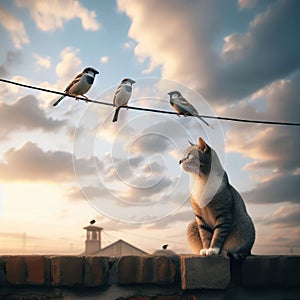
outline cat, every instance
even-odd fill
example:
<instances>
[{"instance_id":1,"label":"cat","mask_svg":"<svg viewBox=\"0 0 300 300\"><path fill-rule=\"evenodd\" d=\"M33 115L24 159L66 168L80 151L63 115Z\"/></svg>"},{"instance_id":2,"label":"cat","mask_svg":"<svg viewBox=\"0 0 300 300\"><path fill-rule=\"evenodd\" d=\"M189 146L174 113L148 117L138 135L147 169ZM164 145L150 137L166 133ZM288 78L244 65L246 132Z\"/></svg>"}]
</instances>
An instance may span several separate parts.
<instances>
[{"instance_id":1,"label":"cat","mask_svg":"<svg viewBox=\"0 0 300 300\"><path fill-rule=\"evenodd\" d=\"M243 199L236 189L230 185L227 174L222 167L216 152L200 137L197 145L192 145L186 149L183 157L179 162L183 170L191 174L192 183L190 199L195 218L188 226L187 233L190 246L193 252L202 256L206 256L222 254L238 258L245 257L251 254L251 250L253 246L255 238L255 230L253 222L247 212Z\"/></svg>"}]
</instances>

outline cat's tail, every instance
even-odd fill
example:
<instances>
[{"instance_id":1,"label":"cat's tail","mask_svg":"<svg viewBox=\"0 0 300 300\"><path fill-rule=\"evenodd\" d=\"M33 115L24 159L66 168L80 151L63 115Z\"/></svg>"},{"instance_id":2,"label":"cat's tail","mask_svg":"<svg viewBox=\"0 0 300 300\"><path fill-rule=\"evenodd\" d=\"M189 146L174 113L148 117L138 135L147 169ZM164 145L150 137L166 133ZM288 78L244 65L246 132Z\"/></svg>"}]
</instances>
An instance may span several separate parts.
<instances>
[{"instance_id":1,"label":"cat's tail","mask_svg":"<svg viewBox=\"0 0 300 300\"><path fill-rule=\"evenodd\" d=\"M231 258L235 260L242 260L246 258L246 257L251 255L251 253L247 252L249 253L227 253L228 257Z\"/></svg>"}]
</instances>

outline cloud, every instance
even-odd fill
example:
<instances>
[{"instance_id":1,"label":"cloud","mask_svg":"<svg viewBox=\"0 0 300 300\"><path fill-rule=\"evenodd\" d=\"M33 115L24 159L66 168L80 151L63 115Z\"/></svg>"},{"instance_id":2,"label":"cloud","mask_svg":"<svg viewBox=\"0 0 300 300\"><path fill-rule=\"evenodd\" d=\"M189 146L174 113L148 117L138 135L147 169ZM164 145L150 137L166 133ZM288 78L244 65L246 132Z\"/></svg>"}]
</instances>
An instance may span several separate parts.
<instances>
[{"instance_id":1,"label":"cloud","mask_svg":"<svg viewBox=\"0 0 300 300\"><path fill-rule=\"evenodd\" d=\"M42 68L49 69L51 66L51 60L50 56L45 57L41 57L39 54L35 53L34 52L33 56L36 61L36 65L37 65L39 69Z\"/></svg>"},{"instance_id":2,"label":"cloud","mask_svg":"<svg viewBox=\"0 0 300 300\"><path fill-rule=\"evenodd\" d=\"M265 225L274 225L277 227L285 228L288 227L299 227L300 211L300 206L298 205L292 204L290 205L284 205L280 207L274 212L271 214L266 215L257 220L258 223Z\"/></svg>"},{"instance_id":3,"label":"cloud","mask_svg":"<svg viewBox=\"0 0 300 300\"><path fill-rule=\"evenodd\" d=\"M4 153L4 161L0 165L0 176L1 180L7 182L26 181L65 182L74 180L74 172L72 158L72 154L64 151L43 151L36 143L28 142L19 148L13 148ZM90 175L94 167L94 158L80 159L74 158L78 168L80 168L81 174ZM101 163L97 160L99 164Z\"/></svg>"},{"instance_id":4,"label":"cloud","mask_svg":"<svg viewBox=\"0 0 300 300\"><path fill-rule=\"evenodd\" d=\"M2 6L0 4L0 22L3 27L8 31L11 38L16 48L20 49L22 48L22 44L29 44L30 41L27 35L23 22L14 17L13 15Z\"/></svg>"},{"instance_id":5,"label":"cloud","mask_svg":"<svg viewBox=\"0 0 300 300\"><path fill-rule=\"evenodd\" d=\"M60 55L61 61L57 64L56 69L56 73L59 78L59 79L66 80L70 81L71 80L76 76L79 71L82 62L80 58L78 58L79 49L75 49L71 47L66 47L61 51Z\"/></svg>"},{"instance_id":6,"label":"cloud","mask_svg":"<svg viewBox=\"0 0 300 300\"><path fill-rule=\"evenodd\" d=\"M67 0L62 2L58 0L54 0L50 2L41 1L35 0L16 0L17 5L20 7L24 7L29 9L31 16L35 22L38 28L43 31L54 31L59 28L62 30L64 23L76 18L80 19L83 29L89 31L96 31L101 28L101 24L97 20L95 11L90 11L86 8L78 1Z\"/></svg>"},{"instance_id":7,"label":"cloud","mask_svg":"<svg viewBox=\"0 0 300 300\"><path fill-rule=\"evenodd\" d=\"M131 49L135 47L136 43L134 41L130 40L124 43L124 48L127 49Z\"/></svg>"},{"instance_id":8,"label":"cloud","mask_svg":"<svg viewBox=\"0 0 300 300\"><path fill-rule=\"evenodd\" d=\"M158 181L154 176L150 178L136 178L132 185L127 187L127 189L123 191L122 198L130 202L137 203L143 203L156 202L160 201L173 190L176 183L176 179L172 178L168 178L164 177Z\"/></svg>"},{"instance_id":9,"label":"cloud","mask_svg":"<svg viewBox=\"0 0 300 300\"><path fill-rule=\"evenodd\" d=\"M7 51L5 60L4 61L0 67L0 76L3 77L8 77L9 75L9 68L13 66L21 63L22 61L21 53L19 50L15 51L10 50L8 51Z\"/></svg>"},{"instance_id":10,"label":"cloud","mask_svg":"<svg viewBox=\"0 0 300 300\"><path fill-rule=\"evenodd\" d=\"M300 3L291 1L275 1L265 11L256 15L251 22L249 26L249 30L244 34L238 33L233 33L225 37L225 42L222 51L223 65L220 69L221 73L215 73L215 80L219 83L218 90L214 92L217 96L226 86L232 86L230 93L227 92L228 96L237 97L242 97L250 94L273 81L293 73L300 67L300 59L298 54L300 50L300 40L295 38L297 33L296 28L300 27L300 21L296 12L300 7ZM225 73L230 76L225 77Z\"/></svg>"},{"instance_id":11,"label":"cloud","mask_svg":"<svg viewBox=\"0 0 300 300\"><path fill-rule=\"evenodd\" d=\"M252 159L244 167L245 170L250 171L256 181L254 188L244 193L245 198L247 202L258 203L299 202L299 183L300 155L298 150L300 146L298 127L280 126L254 125L236 124L231 130L227 132L226 139L227 151L232 152L239 153L244 157ZM300 73L299 71L288 78L283 80L279 80L256 92L251 99L242 110L252 115L252 118L283 121L299 122L299 115L300 107L299 102L294 100L299 99L300 89L299 79ZM262 112L251 111L251 106L253 101L258 107L262 101L265 108ZM239 104L234 109L238 111L242 108L244 104Z\"/></svg>"},{"instance_id":12,"label":"cloud","mask_svg":"<svg viewBox=\"0 0 300 300\"><path fill-rule=\"evenodd\" d=\"M160 154L168 150L172 149L172 145L171 141L167 138L159 134L152 133L147 135L148 134L143 135L138 139L135 142L132 146L130 150L135 153L142 154L140 153L144 153L151 154L156 153Z\"/></svg>"},{"instance_id":13,"label":"cloud","mask_svg":"<svg viewBox=\"0 0 300 300\"><path fill-rule=\"evenodd\" d=\"M259 183L251 190L244 192L243 195L247 203L259 203L257 204L272 203L289 202L300 204L299 195L299 190L300 174L290 174L280 173L282 174L277 174L267 181Z\"/></svg>"},{"instance_id":14,"label":"cloud","mask_svg":"<svg viewBox=\"0 0 300 300\"><path fill-rule=\"evenodd\" d=\"M111 191L107 189L102 185L98 185L96 186L84 186L80 189L79 187L75 186L72 187L68 190L67 191L66 196L71 200L81 200L85 199L86 196L88 200L98 199L100 196L102 199L106 199L106 201L113 198Z\"/></svg>"},{"instance_id":15,"label":"cloud","mask_svg":"<svg viewBox=\"0 0 300 300\"><path fill-rule=\"evenodd\" d=\"M299 167L300 155L295 149L299 149L300 143L298 138L299 132L298 127L281 126L253 125L251 127L245 124L241 125L236 124L227 134L226 138L227 150L230 152L236 152L240 153L245 157L250 158L254 160L246 165L246 169L254 171L266 168L284 172L293 172ZM250 110L251 102L246 108L237 105L234 109L247 112L252 118L283 121L299 122L300 102L295 100L298 99L300 94L300 85L299 83L300 75L299 71L288 79L276 81L263 89L259 90L253 97L251 101L262 101L264 98L266 108L264 112L258 113Z\"/></svg>"},{"instance_id":16,"label":"cloud","mask_svg":"<svg viewBox=\"0 0 300 300\"><path fill-rule=\"evenodd\" d=\"M234 102L243 97L250 95L257 90L269 84L273 81L291 74L300 67L300 42L297 29L300 25L300 20L297 12L300 7L300 3L296 1L271 1L264 11L256 14L252 12L253 17L248 25L244 20L242 25L248 29L244 32L232 32L232 25L228 20L228 16L225 12L229 10L228 5L235 5L231 8L231 12L236 9L236 4L223 4L218 1L196 1L187 3L180 1L138 1L118 0L119 10L126 13L132 21L128 34L129 38L136 41L135 51L136 57L149 58L150 62L145 72L152 72L157 66L162 66L162 76L168 78L185 83L195 88L208 98L211 102L222 103ZM217 41L224 35L224 44L220 45ZM240 15L235 15L231 18L240 19ZM236 10L236 14L242 13Z\"/></svg>"},{"instance_id":17,"label":"cloud","mask_svg":"<svg viewBox=\"0 0 300 300\"><path fill-rule=\"evenodd\" d=\"M252 8L256 5L258 0L238 0L238 4L241 9L248 9Z\"/></svg>"},{"instance_id":18,"label":"cloud","mask_svg":"<svg viewBox=\"0 0 300 300\"><path fill-rule=\"evenodd\" d=\"M53 132L61 129L66 123L65 121L61 120L55 120L51 117L47 117L44 110L40 108L38 104L38 100L32 95L29 95L19 99L17 102L10 105L3 103L0 104L0 135L2 139L9 136L13 132L20 130L35 130L40 129L47 132Z\"/></svg>"},{"instance_id":19,"label":"cloud","mask_svg":"<svg viewBox=\"0 0 300 300\"><path fill-rule=\"evenodd\" d=\"M109 61L109 57L107 56L102 56L100 59L101 63L105 64Z\"/></svg>"}]
</instances>

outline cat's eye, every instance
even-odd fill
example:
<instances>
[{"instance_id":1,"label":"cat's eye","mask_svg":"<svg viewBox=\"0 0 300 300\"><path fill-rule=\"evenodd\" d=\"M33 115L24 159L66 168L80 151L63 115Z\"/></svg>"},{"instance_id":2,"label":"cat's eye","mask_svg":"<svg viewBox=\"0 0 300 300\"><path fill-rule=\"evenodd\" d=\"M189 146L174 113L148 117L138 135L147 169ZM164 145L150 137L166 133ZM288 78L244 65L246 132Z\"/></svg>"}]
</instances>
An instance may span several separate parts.
<instances>
[{"instance_id":1,"label":"cat's eye","mask_svg":"<svg viewBox=\"0 0 300 300\"><path fill-rule=\"evenodd\" d=\"M191 159L193 157L192 153L188 153L187 158L187 159Z\"/></svg>"}]
</instances>

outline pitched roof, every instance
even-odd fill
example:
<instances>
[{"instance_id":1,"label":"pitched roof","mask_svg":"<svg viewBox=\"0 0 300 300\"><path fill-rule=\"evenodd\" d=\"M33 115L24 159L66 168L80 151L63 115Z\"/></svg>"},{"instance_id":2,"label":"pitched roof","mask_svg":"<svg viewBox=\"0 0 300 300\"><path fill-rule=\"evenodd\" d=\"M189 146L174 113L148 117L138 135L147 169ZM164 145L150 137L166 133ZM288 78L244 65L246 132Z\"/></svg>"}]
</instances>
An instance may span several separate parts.
<instances>
[{"instance_id":1,"label":"pitched roof","mask_svg":"<svg viewBox=\"0 0 300 300\"><path fill-rule=\"evenodd\" d=\"M115 247L119 245L120 247L120 252L122 252L122 247L124 251L125 250L128 249L128 248L138 252L141 254L148 254L148 253L134 246L129 243L124 241L121 239L119 239L119 240L107 246L92 254L93 255L100 255L104 252L106 252L110 250L113 250Z\"/></svg>"}]
</instances>

